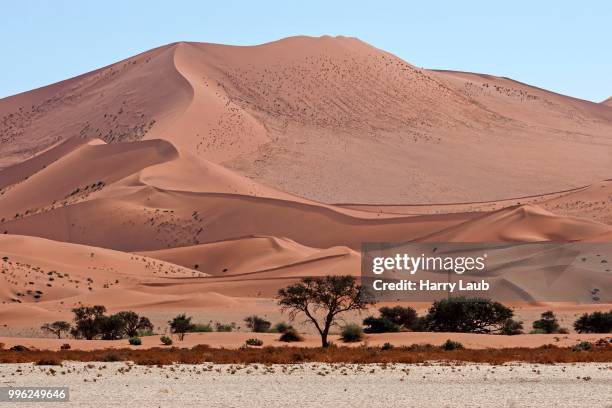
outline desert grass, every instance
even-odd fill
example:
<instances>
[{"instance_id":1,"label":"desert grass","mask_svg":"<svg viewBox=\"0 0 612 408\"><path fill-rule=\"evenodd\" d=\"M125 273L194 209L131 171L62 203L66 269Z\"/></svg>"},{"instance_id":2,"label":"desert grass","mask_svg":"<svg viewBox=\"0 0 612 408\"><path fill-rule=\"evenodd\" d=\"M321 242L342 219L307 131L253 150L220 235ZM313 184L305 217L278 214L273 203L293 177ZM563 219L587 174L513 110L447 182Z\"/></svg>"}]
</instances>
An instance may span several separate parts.
<instances>
[{"instance_id":1,"label":"desert grass","mask_svg":"<svg viewBox=\"0 0 612 408\"><path fill-rule=\"evenodd\" d=\"M58 365L65 361L98 362L130 361L140 365L167 365L176 363L189 364L213 363L220 364L289 364L314 362L327 363L350 363L354 364L389 363L421 364L431 362L481 363L500 364L511 362L537 363L542 364L591 362L607 363L612 361L612 343L606 342L585 350L549 345L538 348L464 349L446 351L434 345L417 345L387 349L376 347L332 347L328 348L264 347L260 348L248 347L237 349L211 348L205 345L199 345L192 348L164 347L145 349L107 349L86 351L80 350L0 350L0 363L35 363L41 365Z\"/></svg>"}]
</instances>

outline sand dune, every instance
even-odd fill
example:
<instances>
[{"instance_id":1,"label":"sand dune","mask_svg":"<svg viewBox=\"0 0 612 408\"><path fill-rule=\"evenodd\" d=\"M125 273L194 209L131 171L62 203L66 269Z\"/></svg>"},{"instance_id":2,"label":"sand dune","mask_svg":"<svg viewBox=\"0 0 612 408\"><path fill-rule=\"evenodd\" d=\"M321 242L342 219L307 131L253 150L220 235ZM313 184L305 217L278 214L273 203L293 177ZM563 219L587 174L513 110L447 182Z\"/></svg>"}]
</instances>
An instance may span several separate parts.
<instances>
[{"instance_id":1,"label":"sand dune","mask_svg":"<svg viewBox=\"0 0 612 408\"><path fill-rule=\"evenodd\" d=\"M466 222L435 233L420 239L425 241L438 242L532 242L548 241L559 242L577 241L608 233L612 227L605 224L578 218L559 216L534 205L519 205L487 213L479 217Z\"/></svg>"},{"instance_id":2,"label":"sand dune","mask_svg":"<svg viewBox=\"0 0 612 408\"><path fill-rule=\"evenodd\" d=\"M607 99L601 102L601 103L605 105L612 106L612 97L611 97Z\"/></svg>"},{"instance_id":3,"label":"sand dune","mask_svg":"<svg viewBox=\"0 0 612 408\"><path fill-rule=\"evenodd\" d=\"M244 47L182 42L161 47L87 74L43 88L0 100L0 168L16 163L61 140L76 136L101 138L110 143L162 137L175 145L180 151L220 163L282 191L324 202L393 203L421 203L496 200L571 188L609 178L612 120L612 109L605 104L596 104L559 95L503 78L468 73L430 71L416 67L392 55L351 37L294 37L263 45ZM483 169L496 176L483 178Z\"/></svg>"},{"instance_id":4,"label":"sand dune","mask_svg":"<svg viewBox=\"0 0 612 408\"><path fill-rule=\"evenodd\" d=\"M41 322L69 316L71 307L83 304L105 304L112 310L146 310L165 322L176 310L210 311L239 320L247 313L279 314L273 298L278 289L306 276L360 273L360 249L363 242L612 242L612 107L609 100L598 104L567 97L501 77L459 72L423 70L354 38L296 37L251 47L182 42L160 47L79 77L0 100L0 301L0 320L7 326L37 327ZM503 278L502 289L527 303L539 298L553 286L569 298L589 299L592 288L609 288L609 272L585 265L571 269L558 281L554 270L536 282L522 270Z\"/></svg>"}]
</instances>

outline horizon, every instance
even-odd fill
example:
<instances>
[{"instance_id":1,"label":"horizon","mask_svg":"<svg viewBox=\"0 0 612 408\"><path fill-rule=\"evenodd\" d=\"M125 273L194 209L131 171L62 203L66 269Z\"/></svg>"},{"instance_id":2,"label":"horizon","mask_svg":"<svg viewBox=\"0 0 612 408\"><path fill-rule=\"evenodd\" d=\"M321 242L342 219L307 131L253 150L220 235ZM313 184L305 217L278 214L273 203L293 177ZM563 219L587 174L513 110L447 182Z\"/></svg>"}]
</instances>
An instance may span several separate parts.
<instances>
[{"instance_id":1,"label":"horizon","mask_svg":"<svg viewBox=\"0 0 612 408\"><path fill-rule=\"evenodd\" d=\"M21 64L4 64L0 69L4 81L0 85L0 99L42 87L95 70L157 47L183 41L243 46L268 43L299 35L318 37L325 35L355 37L377 48L387 51L416 66L428 69L471 72L505 77L553 92L598 103L612 97L612 82L608 73L612 70L612 57L600 51L606 48L605 24L612 16L612 5L599 1L579 8L569 2L555 3L554 11L545 5L521 2L511 12L500 6L485 7L486 3L477 1L464 5L412 5L390 2L375 8L365 6L352 7L342 0L323 8L324 3L317 2L286 9L274 1L262 5L240 4L230 1L223 4L207 5L186 1L177 7L159 3L107 3L103 9L70 1L60 1L51 5L41 1L8 6L0 33L13 40L4 42L2 52Z\"/></svg>"}]
</instances>

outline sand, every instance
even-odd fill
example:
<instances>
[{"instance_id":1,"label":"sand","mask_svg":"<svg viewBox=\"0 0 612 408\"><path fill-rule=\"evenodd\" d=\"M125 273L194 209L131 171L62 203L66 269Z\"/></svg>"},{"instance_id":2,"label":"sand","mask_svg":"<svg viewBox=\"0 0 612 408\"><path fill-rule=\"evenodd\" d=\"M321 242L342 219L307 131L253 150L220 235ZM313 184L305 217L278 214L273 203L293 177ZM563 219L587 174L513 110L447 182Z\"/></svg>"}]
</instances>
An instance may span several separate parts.
<instances>
[{"instance_id":1,"label":"sand","mask_svg":"<svg viewBox=\"0 0 612 408\"><path fill-rule=\"evenodd\" d=\"M354 365L346 364L258 365L179 365L160 367L133 366L126 363L81 363L67 362L60 366L34 366L30 364L0 365L0 378L3 386L70 386L70 402L61 404L45 403L45 406L113 407L126 405L172 407L176 406L239 407L314 407L329 406L374 407L463 407L468 406L491 407L610 407L609 386L612 381L612 366L608 364L565 364L549 365L527 364L509 364L498 366L469 364L461 365Z\"/></svg>"},{"instance_id":2,"label":"sand","mask_svg":"<svg viewBox=\"0 0 612 408\"><path fill-rule=\"evenodd\" d=\"M56 84L0 100L0 169L22 161L59 141L75 136L99 138L111 143L161 138L170 142L180 150L234 169L264 184L317 201L378 204L459 202L503 199L579 187L610 178L612 109L607 103L593 103L561 95L504 78L487 75L422 69L355 38L325 36L318 38L298 36L256 46L240 47L205 43L179 42L160 47L86 74Z\"/></svg>"},{"instance_id":3,"label":"sand","mask_svg":"<svg viewBox=\"0 0 612 408\"><path fill-rule=\"evenodd\" d=\"M73 306L103 304L112 312L132 309L152 318L159 332L166 330L167 319L186 311L199 322L238 322L254 312L276 322L282 319L274 298L279 289L308 276L360 274L362 242L610 242L612 238L612 141L612 109L607 102L596 104L542 90L509 79L478 74L421 69L356 39L295 37L253 47L181 42L164 46L66 81L0 100L0 335L40 337L40 324L60 319L70 320ZM564 298L590 301L593 287L600 289L601 304L540 305L525 310L546 288L525 276L513 277L512 288L523 302L517 315L529 326L539 313L553 306L567 328L584 311L609 310L612 276L602 262L595 268L580 267L556 279L554 272L536 272L554 280ZM242 335L210 341L233 346L243 343ZM465 340L477 348L498 340ZM439 342L439 337L407 339L402 341ZM531 343L519 336L508 340L517 344ZM349 315L350 321L360 321L364 316Z\"/></svg>"}]
</instances>

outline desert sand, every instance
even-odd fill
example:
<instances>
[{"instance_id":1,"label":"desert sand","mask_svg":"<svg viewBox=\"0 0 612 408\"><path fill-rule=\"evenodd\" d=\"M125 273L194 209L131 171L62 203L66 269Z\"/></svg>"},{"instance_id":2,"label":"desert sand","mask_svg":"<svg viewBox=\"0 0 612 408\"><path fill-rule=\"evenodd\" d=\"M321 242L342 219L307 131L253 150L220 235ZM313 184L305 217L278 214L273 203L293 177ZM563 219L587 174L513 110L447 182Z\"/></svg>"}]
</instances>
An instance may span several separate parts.
<instances>
[{"instance_id":1,"label":"desert sand","mask_svg":"<svg viewBox=\"0 0 612 408\"><path fill-rule=\"evenodd\" d=\"M359 275L362 242L610 242L612 238L612 106L607 102L597 104L549 92L505 78L469 73L421 69L356 39L343 37L295 37L253 47L181 42L164 46L66 81L0 100L0 335L40 337L40 323L69 318L71 307L104 303L111 311L132 309L150 316L161 332L172 315L186 310L200 321L238 322L256 312L276 321L283 319L273 298L279 289L304 277L331 274ZM610 309L612 274L604 268L581 268L565 275L559 285L568 297L582 296L595 285L602 291L600 303L556 305L527 303L543 290L525 278L512 283L525 302L516 312L527 323L549 308L560 310L567 328L580 312ZM516 336L511 341L536 347L551 339ZM500 339L466 340L473 347L495 347ZM244 341L239 332L234 339L208 340L234 346ZM427 340L409 333L400 342Z\"/></svg>"},{"instance_id":2,"label":"desert sand","mask_svg":"<svg viewBox=\"0 0 612 408\"><path fill-rule=\"evenodd\" d=\"M155 367L137 366L126 363L84 363L66 362L61 366L35 366L30 364L0 365L0 374L3 386L44 386L69 387L70 403L44 403L50 407L58 406L102 407L123 405L127 402L139 406L155 406L266 407L272 405L280 407L318 407L332 404L360 407L447 407L462 406L497 407L557 407L561 406L602 408L609 407L609 385L612 380L612 367L608 364L585 363L549 365L527 364L484 365L480 364L442 365L405 365L401 364L381 365L327 364L271 365L222 365L210 364Z\"/></svg>"}]
</instances>

